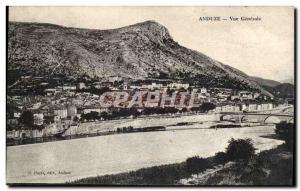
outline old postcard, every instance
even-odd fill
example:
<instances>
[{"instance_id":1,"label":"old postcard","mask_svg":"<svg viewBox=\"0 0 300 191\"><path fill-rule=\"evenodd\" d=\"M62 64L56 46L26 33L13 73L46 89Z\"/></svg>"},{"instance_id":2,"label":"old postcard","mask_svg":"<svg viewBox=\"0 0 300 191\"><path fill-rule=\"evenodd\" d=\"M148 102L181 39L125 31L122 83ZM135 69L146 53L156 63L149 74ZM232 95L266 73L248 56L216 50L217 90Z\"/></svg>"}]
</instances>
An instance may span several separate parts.
<instances>
[{"instance_id":1,"label":"old postcard","mask_svg":"<svg viewBox=\"0 0 300 191\"><path fill-rule=\"evenodd\" d=\"M160 7L53 7L13 6L7 8L7 47L6 170L6 182L10 185L36 184L59 185L96 185L199 186L246 186L295 186L294 112L295 108L294 65L294 7L288 7Z\"/></svg>"}]
</instances>

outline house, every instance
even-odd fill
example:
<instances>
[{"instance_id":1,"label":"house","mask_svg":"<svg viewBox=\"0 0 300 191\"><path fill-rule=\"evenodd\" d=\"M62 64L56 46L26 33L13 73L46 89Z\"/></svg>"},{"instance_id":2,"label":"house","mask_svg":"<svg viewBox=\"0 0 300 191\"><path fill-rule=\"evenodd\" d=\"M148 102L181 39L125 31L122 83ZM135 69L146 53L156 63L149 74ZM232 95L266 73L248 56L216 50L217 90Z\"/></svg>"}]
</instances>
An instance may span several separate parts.
<instances>
[{"instance_id":1,"label":"house","mask_svg":"<svg viewBox=\"0 0 300 191\"><path fill-rule=\"evenodd\" d=\"M78 113L81 114L85 114L93 112L98 112L100 114L102 112L108 112L108 108L107 107L95 106L84 106L86 107L78 108Z\"/></svg>"},{"instance_id":2,"label":"house","mask_svg":"<svg viewBox=\"0 0 300 191\"><path fill-rule=\"evenodd\" d=\"M239 91L239 96L241 100L249 100L253 99L253 94L251 92L245 91L241 91L240 93Z\"/></svg>"},{"instance_id":3,"label":"house","mask_svg":"<svg viewBox=\"0 0 300 191\"><path fill-rule=\"evenodd\" d=\"M123 84L123 90L127 90L128 88L128 84L129 83L125 82Z\"/></svg>"},{"instance_id":4,"label":"house","mask_svg":"<svg viewBox=\"0 0 300 191\"><path fill-rule=\"evenodd\" d=\"M113 82L101 82L101 87L112 87L113 86Z\"/></svg>"},{"instance_id":5,"label":"house","mask_svg":"<svg viewBox=\"0 0 300 191\"><path fill-rule=\"evenodd\" d=\"M116 76L110 76L109 78L108 76L108 80L109 82L113 82L118 81L116 82L121 81L122 81L122 77Z\"/></svg>"},{"instance_id":6,"label":"house","mask_svg":"<svg viewBox=\"0 0 300 191\"><path fill-rule=\"evenodd\" d=\"M152 91L154 89L159 89L163 88L163 84L152 83L151 86Z\"/></svg>"},{"instance_id":7,"label":"house","mask_svg":"<svg viewBox=\"0 0 300 191\"><path fill-rule=\"evenodd\" d=\"M72 123L72 125L71 123L69 129L64 133L67 135L73 135L77 134L77 130L79 126L78 125L77 123Z\"/></svg>"},{"instance_id":8,"label":"house","mask_svg":"<svg viewBox=\"0 0 300 191\"><path fill-rule=\"evenodd\" d=\"M274 108L274 105L271 103L264 103L262 104L261 105L261 110L270 110Z\"/></svg>"},{"instance_id":9,"label":"house","mask_svg":"<svg viewBox=\"0 0 300 191\"><path fill-rule=\"evenodd\" d=\"M258 109L257 104L249 104L248 109L248 111L256 111Z\"/></svg>"},{"instance_id":10,"label":"house","mask_svg":"<svg viewBox=\"0 0 300 191\"><path fill-rule=\"evenodd\" d=\"M83 114L85 114L93 112L98 112L100 115L101 109L100 111L100 107L87 107L83 109Z\"/></svg>"},{"instance_id":11,"label":"house","mask_svg":"<svg viewBox=\"0 0 300 191\"><path fill-rule=\"evenodd\" d=\"M233 100L239 100L240 98L240 97L236 95L232 95L234 96L231 96L231 100L235 101Z\"/></svg>"},{"instance_id":12,"label":"house","mask_svg":"<svg viewBox=\"0 0 300 191\"><path fill-rule=\"evenodd\" d=\"M61 117L57 115L58 116L54 116L54 120L53 118L54 123L60 123L61 121Z\"/></svg>"},{"instance_id":13,"label":"house","mask_svg":"<svg viewBox=\"0 0 300 191\"><path fill-rule=\"evenodd\" d=\"M67 118L68 114L67 112L67 108L63 106L56 106L53 110L54 115L56 115L63 119L66 118Z\"/></svg>"},{"instance_id":14,"label":"house","mask_svg":"<svg viewBox=\"0 0 300 191\"><path fill-rule=\"evenodd\" d=\"M171 88L182 89L180 88L188 89L189 88L189 84L181 83L171 83L167 85L167 87Z\"/></svg>"},{"instance_id":15,"label":"house","mask_svg":"<svg viewBox=\"0 0 300 191\"><path fill-rule=\"evenodd\" d=\"M42 125L44 120L44 114L42 113L34 113L33 116L34 120L34 124L37 125Z\"/></svg>"},{"instance_id":16,"label":"house","mask_svg":"<svg viewBox=\"0 0 300 191\"><path fill-rule=\"evenodd\" d=\"M43 91L47 94L45 95L51 96L56 94L57 93L56 89L54 89L48 88L50 89L46 89Z\"/></svg>"},{"instance_id":17,"label":"house","mask_svg":"<svg viewBox=\"0 0 300 191\"><path fill-rule=\"evenodd\" d=\"M75 91L76 90L76 86L64 86L63 85L62 90L67 91Z\"/></svg>"},{"instance_id":18,"label":"house","mask_svg":"<svg viewBox=\"0 0 300 191\"><path fill-rule=\"evenodd\" d=\"M255 94L254 92L253 98L255 99L259 98L261 94L256 92Z\"/></svg>"},{"instance_id":19,"label":"house","mask_svg":"<svg viewBox=\"0 0 300 191\"><path fill-rule=\"evenodd\" d=\"M207 89L204 87L203 86L200 90L201 95L202 94L206 94L207 93Z\"/></svg>"},{"instance_id":20,"label":"house","mask_svg":"<svg viewBox=\"0 0 300 191\"><path fill-rule=\"evenodd\" d=\"M41 102L36 102L38 103L34 103L32 107L33 110L40 108L42 104Z\"/></svg>"},{"instance_id":21,"label":"house","mask_svg":"<svg viewBox=\"0 0 300 191\"><path fill-rule=\"evenodd\" d=\"M244 111L248 111L248 106L246 104L242 104L242 106L241 110Z\"/></svg>"},{"instance_id":22,"label":"house","mask_svg":"<svg viewBox=\"0 0 300 191\"><path fill-rule=\"evenodd\" d=\"M73 117L77 115L77 110L76 106L72 105L68 105L67 108L67 116L69 117Z\"/></svg>"},{"instance_id":23,"label":"house","mask_svg":"<svg viewBox=\"0 0 300 191\"><path fill-rule=\"evenodd\" d=\"M16 118L10 118L8 119L7 120L7 125L18 125L19 123L18 119Z\"/></svg>"},{"instance_id":24,"label":"house","mask_svg":"<svg viewBox=\"0 0 300 191\"><path fill-rule=\"evenodd\" d=\"M19 138L23 138L21 139L26 138L31 138L31 130L21 130L19 134Z\"/></svg>"},{"instance_id":25,"label":"house","mask_svg":"<svg viewBox=\"0 0 300 191\"><path fill-rule=\"evenodd\" d=\"M85 89L86 88L85 83L81 82L78 83L76 88L79 90Z\"/></svg>"},{"instance_id":26,"label":"house","mask_svg":"<svg viewBox=\"0 0 300 191\"><path fill-rule=\"evenodd\" d=\"M44 133L44 130L42 129L43 130L35 129L33 131L32 129L31 136L33 138L39 138L43 137Z\"/></svg>"},{"instance_id":27,"label":"house","mask_svg":"<svg viewBox=\"0 0 300 191\"><path fill-rule=\"evenodd\" d=\"M134 89L132 90L137 89L138 90L142 88L141 86L137 85L130 85L130 89Z\"/></svg>"},{"instance_id":28,"label":"house","mask_svg":"<svg viewBox=\"0 0 300 191\"><path fill-rule=\"evenodd\" d=\"M61 124L53 123L48 125L47 125L44 130L44 134L48 136L51 135L58 133L61 129Z\"/></svg>"},{"instance_id":29,"label":"house","mask_svg":"<svg viewBox=\"0 0 300 191\"><path fill-rule=\"evenodd\" d=\"M14 139L15 137L16 132L15 134L16 131L14 130L10 131L7 131L6 134L6 138L9 139Z\"/></svg>"},{"instance_id":30,"label":"house","mask_svg":"<svg viewBox=\"0 0 300 191\"><path fill-rule=\"evenodd\" d=\"M222 107L221 106L217 106L215 109L215 112L221 112L222 111Z\"/></svg>"},{"instance_id":31,"label":"house","mask_svg":"<svg viewBox=\"0 0 300 191\"><path fill-rule=\"evenodd\" d=\"M106 87L111 88L109 87L113 87L113 82L106 81L104 82L95 82L91 85L95 88L100 89Z\"/></svg>"},{"instance_id":32,"label":"house","mask_svg":"<svg viewBox=\"0 0 300 191\"><path fill-rule=\"evenodd\" d=\"M21 114L21 112L14 112L13 115L14 118L20 118Z\"/></svg>"}]
</instances>

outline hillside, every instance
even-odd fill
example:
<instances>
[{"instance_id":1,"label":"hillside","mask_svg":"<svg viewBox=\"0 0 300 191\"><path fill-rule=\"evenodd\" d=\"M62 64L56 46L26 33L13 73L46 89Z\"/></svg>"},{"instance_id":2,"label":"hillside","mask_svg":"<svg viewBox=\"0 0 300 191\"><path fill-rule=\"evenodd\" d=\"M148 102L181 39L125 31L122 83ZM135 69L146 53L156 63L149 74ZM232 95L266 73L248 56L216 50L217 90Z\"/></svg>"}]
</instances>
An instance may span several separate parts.
<instances>
[{"instance_id":1,"label":"hillside","mask_svg":"<svg viewBox=\"0 0 300 191\"><path fill-rule=\"evenodd\" d=\"M289 83L283 83L281 84L280 84L274 87L269 87L267 86L263 87L275 96L275 97L280 98L294 98L295 88L295 86Z\"/></svg>"},{"instance_id":2,"label":"hillside","mask_svg":"<svg viewBox=\"0 0 300 191\"><path fill-rule=\"evenodd\" d=\"M257 83L262 86L266 86L273 87L280 85L281 83L277 81L273 80L266 79L258 77L252 76L250 78Z\"/></svg>"},{"instance_id":3,"label":"hillside","mask_svg":"<svg viewBox=\"0 0 300 191\"><path fill-rule=\"evenodd\" d=\"M8 33L8 83L11 84L18 80L22 75L57 77L73 80L84 77L88 77L94 79L112 76L119 76L134 79L160 78L177 79L182 79L192 84L210 87L223 87L237 89L258 90L266 94L269 94L264 89L244 73L227 65L225 65L199 52L191 50L180 45L173 40L167 29L163 26L153 21L144 22L116 29L106 30L101 30L69 28L51 24L10 22Z\"/></svg>"},{"instance_id":4,"label":"hillside","mask_svg":"<svg viewBox=\"0 0 300 191\"><path fill-rule=\"evenodd\" d=\"M294 78L290 78L286 79L280 82L284 83L288 83L294 85Z\"/></svg>"}]
</instances>

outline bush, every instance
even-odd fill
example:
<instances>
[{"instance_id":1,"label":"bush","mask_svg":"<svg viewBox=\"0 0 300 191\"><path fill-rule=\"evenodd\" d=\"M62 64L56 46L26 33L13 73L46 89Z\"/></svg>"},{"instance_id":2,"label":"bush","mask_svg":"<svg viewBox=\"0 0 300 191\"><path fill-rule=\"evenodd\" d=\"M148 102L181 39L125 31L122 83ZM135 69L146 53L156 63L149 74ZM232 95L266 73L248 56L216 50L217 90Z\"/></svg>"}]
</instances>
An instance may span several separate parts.
<instances>
[{"instance_id":1,"label":"bush","mask_svg":"<svg viewBox=\"0 0 300 191\"><path fill-rule=\"evenodd\" d=\"M219 152L215 154L214 161L215 164L221 164L223 165L229 161L229 157L228 157L227 153L223 152Z\"/></svg>"},{"instance_id":2,"label":"bush","mask_svg":"<svg viewBox=\"0 0 300 191\"><path fill-rule=\"evenodd\" d=\"M232 138L229 142L229 144L227 148L226 147L226 152L229 159L230 160L234 161L235 160L243 160L247 161L252 158L255 154L255 149L251 139L236 139L236 140Z\"/></svg>"},{"instance_id":3,"label":"bush","mask_svg":"<svg viewBox=\"0 0 300 191\"><path fill-rule=\"evenodd\" d=\"M188 158L186 161L186 165L187 171L191 173L195 173L200 172L213 167L211 163L208 159L200 158L198 157L200 156L193 156L195 157Z\"/></svg>"},{"instance_id":4,"label":"bush","mask_svg":"<svg viewBox=\"0 0 300 191\"><path fill-rule=\"evenodd\" d=\"M294 145L294 131L295 125L292 123L282 122L276 125L275 133L279 136L278 137L281 139L285 141L285 145L289 151L293 151Z\"/></svg>"}]
</instances>

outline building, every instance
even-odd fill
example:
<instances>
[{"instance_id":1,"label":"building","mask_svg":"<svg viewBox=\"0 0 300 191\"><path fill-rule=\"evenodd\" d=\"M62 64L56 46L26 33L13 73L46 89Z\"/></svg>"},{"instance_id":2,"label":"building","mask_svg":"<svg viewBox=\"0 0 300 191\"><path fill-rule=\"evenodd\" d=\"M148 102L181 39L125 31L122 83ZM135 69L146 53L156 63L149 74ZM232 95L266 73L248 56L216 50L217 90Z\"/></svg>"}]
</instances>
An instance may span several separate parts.
<instances>
[{"instance_id":1,"label":"building","mask_svg":"<svg viewBox=\"0 0 300 191\"><path fill-rule=\"evenodd\" d=\"M67 109L66 107L55 107L53 110L54 115L56 115L63 119L66 118L67 118L68 114Z\"/></svg>"},{"instance_id":2,"label":"building","mask_svg":"<svg viewBox=\"0 0 300 191\"><path fill-rule=\"evenodd\" d=\"M122 81L122 77L116 76L111 76L107 78L109 82L113 82L118 81L116 82Z\"/></svg>"},{"instance_id":3,"label":"building","mask_svg":"<svg viewBox=\"0 0 300 191\"><path fill-rule=\"evenodd\" d=\"M81 82L79 83L78 83L76 88L79 90L84 89L86 88L85 83Z\"/></svg>"},{"instance_id":4,"label":"building","mask_svg":"<svg viewBox=\"0 0 300 191\"><path fill-rule=\"evenodd\" d=\"M57 92L57 90L55 89L46 89L43 91L47 94L45 95L51 96L56 94Z\"/></svg>"},{"instance_id":5,"label":"building","mask_svg":"<svg viewBox=\"0 0 300 191\"><path fill-rule=\"evenodd\" d=\"M248 109L248 111L256 111L258 109L257 104L249 104Z\"/></svg>"},{"instance_id":6,"label":"building","mask_svg":"<svg viewBox=\"0 0 300 191\"><path fill-rule=\"evenodd\" d=\"M37 125L42 125L44 120L44 114L42 113L34 113L33 116L34 120L34 124Z\"/></svg>"},{"instance_id":7,"label":"building","mask_svg":"<svg viewBox=\"0 0 300 191\"><path fill-rule=\"evenodd\" d=\"M151 86L152 91L154 89L159 89L163 88L163 84L152 83Z\"/></svg>"},{"instance_id":8,"label":"building","mask_svg":"<svg viewBox=\"0 0 300 191\"><path fill-rule=\"evenodd\" d=\"M204 87L203 86L200 90L201 95L202 94L206 94L207 93L207 89Z\"/></svg>"},{"instance_id":9,"label":"building","mask_svg":"<svg viewBox=\"0 0 300 191\"><path fill-rule=\"evenodd\" d=\"M32 129L31 136L33 138L39 138L43 137L44 133L44 132L43 128L42 130L34 129L33 131Z\"/></svg>"},{"instance_id":10,"label":"building","mask_svg":"<svg viewBox=\"0 0 300 191\"><path fill-rule=\"evenodd\" d=\"M248 106L246 104L242 104L241 110L244 111L248 111Z\"/></svg>"},{"instance_id":11,"label":"building","mask_svg":"<svg viewBox=\"0 0 300 191\"><path fill-rule=\"evenodd\" d=\"M262 104L261 105L261 110L270 110L274 108L274 105L271 103L264 103Z\"/></svg>"},{"instance_id":12,"label":"building","mask_svg":"<svg viewBox=\"0 0 300 191\"><path fill-rule=\"evenodd\" d=\"M13 115L14 118L20 118L21 114L21 112L14 112Z\"/></svg>"},{"instance_id":13,"label":"building","mask_svg":"<svg viewBox=\"0 0 300 191\"><path fill-rule=\"evenodd\" d=\"M251 92L245 91L241 91L240 93L239 91L239 96L241 100L249 100L253 99L253 94Z\"/></svg>"},{"instance_id":14,"label":"building","mask_svg":"<svg viewBox=\"0 0 300 191\"><path fill-rule=\"evenodd\" d=\"M77 123L74 123L70 124L70 125L69 129L64 133L67 135L73 135L77 134L78 124Z\"/></svg>"},{"instance_id":15,"label":"building","mask_svg":"<svg viewBox=\"0 0 300 191\"><path fill-rule=\"evenodd\" d=\"M67 106L67 116L69 117L73 117L77 115L77 110L76 106L72 105L68 105L70 106Z\"/></svg>"},{"instance_id":16,"label":"building","mask_svg":"<svg viewBox=\"0 0 300 191\"><path fill-rule=\"evenodd\" d=\"M78 108L78 114L85 114L93 112L98 112L99 114L103 112L108 112L108 108L107 107L93 106L85 106L87 107Z\"/></svg>"},{"instance_id":17,"label":"building","mask_svg":"<svg viewBox=\"0 0 300 191\"><path fill-rule=\"evenodd\" d=\"M75 91L76 90L76 86L64 86L63 85L62 90L67 91Z\"/></svg>"},{"instance_id":18,"label":"building","mask_svg":"<svg viewBox=\"0 0 300 191\"><path fill-rule=\"evenodd\" d=\"M7 125L18 125L19 123L18 119L16 118L10 118L8 119L7 120Z\"/></svg>"},{"instance_id":19,"label":"building","mask_svg":"<svg viewBox=\"0 0 300 191\"><path fill-rule=\"evenodd\" d=\"M170 88L181 89L181 88L188 89L189 88L189 84L179 83L171 83L166 86Z\"/></svg>"},{"instance_id":20,"label":"building","mask_svg":"<svg viewBox=\"0 0 300 191\"><path fill-rule=\"evenodd\" d=\"M240 97L236 95L232 95L234 96L231 96L231 100L233 101L236 100L240 100Z\"/></svg>"},{"instance_id":21,"label":"building","mask_svg":"<svg viewBox=\"0 0 300 191\"><path fill-rule=\"evenodd\" d=\"M123 90L127 90L128 88L128 84L129 83L125 82L123 84Z\"/></svg>"}]
</instances>

